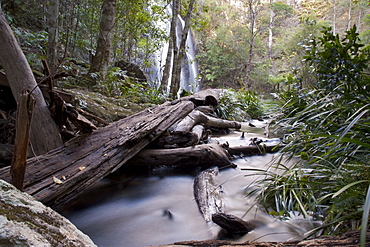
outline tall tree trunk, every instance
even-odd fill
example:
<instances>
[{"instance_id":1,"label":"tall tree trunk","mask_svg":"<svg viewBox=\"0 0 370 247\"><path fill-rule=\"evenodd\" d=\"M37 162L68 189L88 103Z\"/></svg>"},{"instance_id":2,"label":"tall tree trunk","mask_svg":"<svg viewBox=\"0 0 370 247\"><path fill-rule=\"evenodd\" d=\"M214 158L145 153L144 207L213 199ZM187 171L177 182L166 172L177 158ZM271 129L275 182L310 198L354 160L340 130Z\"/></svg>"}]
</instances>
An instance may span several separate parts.
<instances>
[{"instance_id":1,"label":"tall tree trunk","mask_svg":"<svg viewBox=\"0 0 370 247\"><path fill-rule=\"evenodd\" d=\"M334 36L336 33L336 6L337 8L336 4L336 0L333 0L333 25L332 23L333 29L332 27L333 31Z\"/></svg>"},{"instance_id":2,"label":"tall tree trunk","mask_svg":"<svg viewBox=\"0 0 370 247\"><path fill-rule=\"evenodd\" d=\"M176 29L178 16L174 14L174 8L176 0L174 0L173 6L171 23L170 30L170 38L165 65L161 82L161 89L162 93L167 91L168 83L172 66L172 58L174 51L174 46L176 46L177 39L176 34Z\"/></svg>"},{"instance_id":3,"label":"tall tree trunk","mask_svg":"<svg viewBox=\"0 0 370 247\"><path fill-rule=\"evenodd\" d=\"M104 0L101 10L100 27L100 31L97 42L97 46L95 54L92 59L92 62L89 73L101 72L102 77L104 78L109 64L111 48L112 44L112 32L114 27L115 17L116 4L116 0Z\"/></svg>"},{"instance_id":4,"label":"tall tree trunk","mask_svg":"<svg viewBox=\"0 0 370 247\"><path fill-rule=\"evenodd\" d=\"M171 40L173 44L173 48L172 67L172 74L170 86L170 96L175 98L180 86L181 85L175 85L175 81L176 79L174 78L175 74L175 68L180 65L178 65L178 60L177 60L179 52L179 48L177 38L178 21L179 4L180 4L179 0L173 0L172 12L172 16L171 31ZM172 23L174 28L172 31Z\"/></svg>"},{"instance_id":5,"label":"tall tree trunk","mask_svg":"<svg viewBox=\"0 0 370 247\"><path fill-rule=\"evenodd\" d=\"M271 72L273 73L275 72L275 68L274 63L272 57L273 51L272 53L273 41L273 30L275 15L273 7L273 0L270 0L270 19L268 29L269 29L268 44L268 58L270 62L271 66Z\"/></svg>"},{"instance_id":6,"label":"tall tree trunk","mask_svg":"<svg viewBox=\"0 0 370 247\"><path fill-rule=\"evenodd\" d=\"M55 71L58 65L57 53L57 49L56 45L58 40L58 27L59 5L59 0L50 0L49 3L49 7L47 12L48 32L48 40L47 55L47 59L49 67L52 73Z\"/></svg>"},{"instance_id":7,"label":"tall tree trunk","mask_svg":"<svg viewBox=\"0 0 370 247\"><path fill-rule=\"evenodd\" d=\"M179 89L180 89L181 73L181 68L185 52L186 44L186 42L190 28L190 22L193 8L195 0L190 0L188 8L187 14L184 21L185 22L184 27L182 31L182 34L178 52L173 58L174 59L171 84L170 90L170 94L174 97L176 96Z\"/></svg>"},{"instance_id":8,"label":"tall tree trunk","mask_svg":"<svg viewBox=\"0 0 370 247\"><path fill-rule=\"evenodd\" d=\"M13 95L18 103L22 92L27 90L32 91L36 101L30 135L31 149L35 155L40 155L64 144L63 143L58 128L51 116L40 89L38 88L30 67L22 51L19 46L17 41L9 26L6 22L4 15L0 8L0 63L4 67Z\"/></svg>"},{"instance_id":9,"label":"tall tree trunk","mask_svg":"<svg viewBox=\"0 0 370 247\"><path fill-rule=\"evenodd\" d=\"M256 24L257 15L258 9L257 11L257 6L253 6L256 5L253 0L248 0L247 3L248 10L249 16L249 33L250 37L248 42L249 44L248 58L246 66L246 70L245 87L246 89L250 88L251 84L251 79L250 77L253 70L253 65L254 67L253 61L255 40L256 34L255 28Z\"/></svg>"},{"instance_id":10,"label":"tall tree trunk","mask_svg":"<svg viewBox=\"0 0 370 247\"><path fill-rule=\"evenodd\" d=\"M347 30L350 30L351 28L352 12L352 0L349 0L348 14L347 25Z\"/></svg>"}]
</instances>

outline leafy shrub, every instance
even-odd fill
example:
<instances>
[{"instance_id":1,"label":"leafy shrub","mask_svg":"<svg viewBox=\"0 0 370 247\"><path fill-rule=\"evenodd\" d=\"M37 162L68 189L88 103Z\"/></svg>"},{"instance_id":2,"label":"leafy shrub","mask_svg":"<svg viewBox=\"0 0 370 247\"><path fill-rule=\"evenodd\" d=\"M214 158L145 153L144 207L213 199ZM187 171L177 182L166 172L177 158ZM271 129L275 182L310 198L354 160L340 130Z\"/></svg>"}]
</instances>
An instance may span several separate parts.
<instances>
[{"instance_id":1,"label":"leafy shrub","mask_svg":"<svg viewBox=\"0 0 370 247\"><path fill-rule=\"evenodd\" d=\"M220 99L219 105L216 110L216 114L220 117L226 119L240 121L246 121L252 118L260 118L262 115L262 109L259 98L254 92L246 91L244 90L236 91L232 89L229 89L224 91Z\"/></svg>"},{"instance_id":2,"label":"leafy shrub","mask_svg":"<svg viewBox=\"0 0 370 247\"><path fill-rule=\"evenodd\" d=\"M359 228L365 202L370 202L370 198L366 198L366 192L370 182L370 97L368 93L370 85L370 77L367 70L369 63L369 49L358 43L358 35L355 27L348 31L342 40L329 29L324 29L322 38L312 40L311 46L306 49L306 61L311 67L311 72L317 82L308 88L300 88L300 81L296 80L296 89L282 93L282 99L286 101L284 107L285 117L279 121L287 133L284 138L285 146L283 150L284 155L291 159L295 157L299 159L291 168L280 164L278 173L266 173L267 177L259 187L259 200L265 203L266 208L278 212L281 216L293 211L299 211L308 218L311 215L324 218L324 224L320 229L325 233L331 234ZM362 227L366 228L366 222Z\"/></svg>"}]
</instances>

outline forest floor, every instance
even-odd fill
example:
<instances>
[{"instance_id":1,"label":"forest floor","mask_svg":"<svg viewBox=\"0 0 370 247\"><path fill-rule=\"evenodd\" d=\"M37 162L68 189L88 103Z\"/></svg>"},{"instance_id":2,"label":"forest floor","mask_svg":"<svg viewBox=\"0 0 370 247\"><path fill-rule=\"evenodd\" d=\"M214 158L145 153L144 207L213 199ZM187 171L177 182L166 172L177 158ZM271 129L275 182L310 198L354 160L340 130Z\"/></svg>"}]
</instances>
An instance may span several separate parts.
<instances>
[{"instance_id":1,"label":"forest floor","mask_svg":"<svg viewBox=\"0 0 370 247\"><path fill-rule=\"evenodd\" d=\"M154 247L185 247L189 246L206 247L264 247L291 247L295 246L300 247L335 247L339 246L354 247L360 246L360 231L350 231L340 236L324 236L310 240L281 242L248 242L238 243L222 240L216 240L194 241L185 241L167 245L153 246ZM367 231L367 237L366 246L370 246L370 231Z\"/></svg>"}]
</instances>

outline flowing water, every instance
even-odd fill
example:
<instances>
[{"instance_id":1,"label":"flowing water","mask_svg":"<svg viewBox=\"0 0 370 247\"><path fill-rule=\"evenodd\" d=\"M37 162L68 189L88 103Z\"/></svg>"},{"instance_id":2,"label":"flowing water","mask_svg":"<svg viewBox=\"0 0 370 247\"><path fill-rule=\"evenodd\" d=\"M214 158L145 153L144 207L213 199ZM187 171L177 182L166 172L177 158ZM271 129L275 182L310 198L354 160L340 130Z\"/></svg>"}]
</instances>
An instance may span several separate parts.
<instances>
[{"instance_id":1,"label":"flowing water","mask_svg":"<svg viewBox=\"0 0 370 247\"><path fill-rule=\"evenodd\" d=\"M188 240L203 240L215 238L215 232L221 230L211 222L207 224L199 211L193 196L193 182L194 176L181 173L170 173L168 169L163 168L154 171L152 175L133 178L126 186L117 186L117 182L102 181L104 190L95 189L100 199L101 195L109 195L109 199L95 201L90 206L65 215L81 230L89 235L96 244L101 247L106 246L112 247L117 246L138 247L165 244ZM238 168L222 170L215 178L216 183L221 186L225 213L232 214L247 220L254 220L260 226L240 239L236 239L232 241L283 241L303 238L303 234L310 229L309 223L300 216L293 217L288 221L281 221L274 218L255 205L254 197L245 198L245 189L260 177L245 168L266 168L277 154L268 154L261 156L246 157L234 160ZM227 142L231 145L248 143L250 137L241 138L239 132L234 134L217 138L219 142Z\"/></svg>"}]
</instances>

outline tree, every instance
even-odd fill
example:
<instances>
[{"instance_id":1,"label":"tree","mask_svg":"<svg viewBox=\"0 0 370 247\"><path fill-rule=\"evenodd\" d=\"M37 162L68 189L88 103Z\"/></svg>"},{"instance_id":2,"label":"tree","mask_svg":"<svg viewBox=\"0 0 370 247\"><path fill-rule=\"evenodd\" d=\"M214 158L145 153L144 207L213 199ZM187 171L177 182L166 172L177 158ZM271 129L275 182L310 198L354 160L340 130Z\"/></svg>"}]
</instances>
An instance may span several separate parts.
<instances>
[{"instance_id":1,"label":"tree","mask_svg":"<svg viewBox=\"0 0 370 247\"><path fill-rule=\"evenodd\" d=\"M48 16L47 15L48 23L48 40L47 55L47 59L49 67L52 73L54 72L58 65L57 52L56 44L58 43L58 26L59 4L59 0L51 0L49 1Z\"/></svg>"},{"instance_id":2,"label":"tree","mask_svg":"<svg viewBox=\"0 0 370 247\"><path fill-rule=\"evenodd\" d=\"M249 43L249 48L248 57L246 63L245 85L246 89L250 88L251 84L251 74L254 68L254 61L253 61L255 53L255 42L259 31L257 29L257 17L260 10L261 4L260 0L248 0L244 2L248 15L247 20L249 23L248 30L249 34L248 45Z\"/></svg>"},{"instance_id":3,"label":"tree","mask_svg":"<svg viewBox=\"0 0 370 247\"><path fill-rule=\"evenodd\" d=\"M180 87L181 73L181 69L183 58L184 58L186 42L188 35L190 27L190 22L194 4L195 0L190 0L186 16L184 21L184 25L181 36L180 45L177 45L177 40L175 37L176 33L172 33L171 36L173 44L174 51L173 60L173 65L171 82L170 91L170 95L175 98ZM173 0L173 14L177 19L178 14L179 0Z\"/></svg>"},{"instance_id":4,"label":"tree","mask_svg":"<svg viewBox=\"0 0 370 247\"><path fill-rule=\"evenodd\" d=\"M97 46L95 54L93 57L89 73L101 72L103 79L110 61L110 57L112 42L112 33L114 26L115 18L116 0L104 0L101 8L100 31L97 42Z\"/></svg>"},{"instance_id":5,"label":"tree","mask_svg":"<svg viewBox=\"0 0 370 247\"><path fill-rule=\"evenodd\" d=\"M6 21L4 14L0 8L0 63L4 67L13 95L17 102L23 92L28 91L32 93L36 101L33 118L31 126L30 140L31 144L31 149L34 155L41 155L63 144L58 128L51 116L40 89L37 85L29 65L14 35Z\"/></svg>"}]
</instances>

